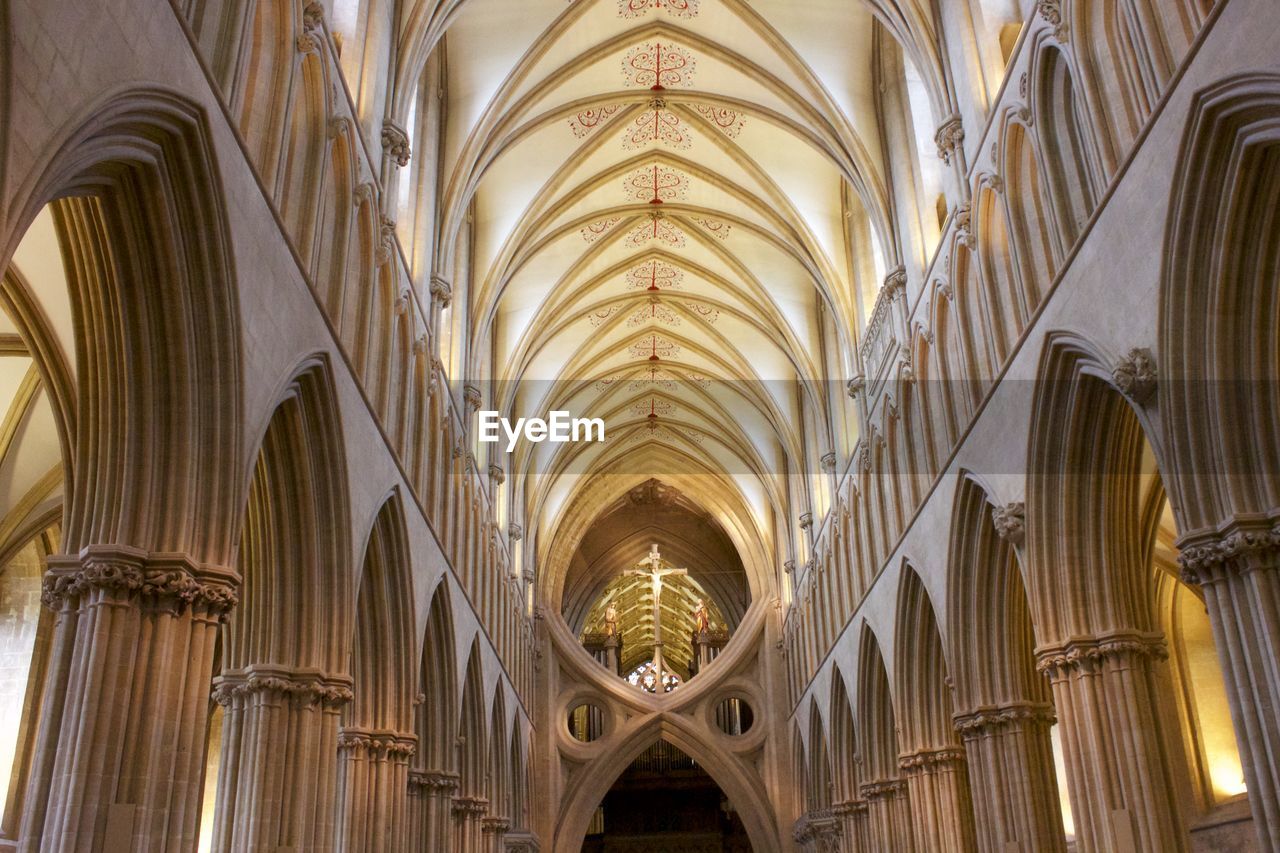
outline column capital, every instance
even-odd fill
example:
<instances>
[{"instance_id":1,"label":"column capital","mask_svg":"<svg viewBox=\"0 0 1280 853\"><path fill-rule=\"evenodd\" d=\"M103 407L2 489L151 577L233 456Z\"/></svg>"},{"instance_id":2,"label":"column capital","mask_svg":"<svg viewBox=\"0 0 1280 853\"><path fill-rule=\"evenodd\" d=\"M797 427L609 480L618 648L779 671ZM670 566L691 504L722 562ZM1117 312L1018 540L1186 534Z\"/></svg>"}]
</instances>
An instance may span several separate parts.
<instances>
[{"instance_id":1,"label":"column capital","mask_svg":"<svg viewBox=\"0 0 1280 853\"><path fill-rule=\"evenodd\" d=\"M1018 501L999 506L993 507L991 513L993 525L999 538L1016 546L1022 545L1025 540L1025 502Z\"/></svg>"},{"instance_id":2,"label":"column capital","mask_svg":"<svg viewBox=\"0 0 1280 853\"><path fill-rule=\"evenodd\" d=\"M416 753L417 738L414 734L385 730L367 729L359 727L344 727L338 732L337 744L339 749L355 755L363 754L376 759L396 758L407 759Z\"/></svg>"},{"instance_id":3,"label":"column capital","mask_svg":"<svg viewBox=\"0 0 1280 853\"><path fill-rule=\"evenodd\" d=\"M392 120L388 119L384 122L381 132L381 140L384 152L394 160L398 166L403 168L409 164L411 157L411 150L409 137L405 129Z\"/></svg>"},{"instance_id":4,"label":"column capital","mask_svg":"<svg viewBox=\"0 0 1280 853\"><path fill-rule=\"evenodd\" d=\"M432 274L428 290L434 301L440 302L441 307L448 307L451 301L452 295L452 291L451 284L444 277Z\"/></svg>"},{"instance_id":5,"label":"column capital","mask_svg":"<svg viewBox=\"0 0 1280 853\"><path fill-rule=\"evenodd\" d=\"M452 811L454 815L464 818L479 818L488 813L489 802L487 798L475 796L454 796L452 800Z\"/></svg>"},{"instance_id":6,"label":"column capital","mask_svg":"<svg viewBox=\"0 0 1280 853\"><path fill-rule=\"evenodd\" d=\"M481 828L483 833L490 834L505 834L510 828L510 821L508 818L499 816L487 816L481 819Z\"/></svg>"},{"instance_id":7,"label":"column capital","mask_svg":"<svg viewBox=\"0 0 1280 853\"><path fill-rule=\"evenodd\" d=\"M188 607L202 610L222 620L237 603L241 576L232 568L202 564L183 554L150 552L125 546L96 546L88 546L75 555L55 555L48 558L46 572L42 582L42 602L51 609L57 609L67 603L77 604L88 598L109 596L117 599L136 600L150 607L184 609Z\"/></svg>"},{"instance_id":8,"label":"column capital","mask_svg":"<svg viewBox=\"0 0 1280 853\"><path fill-rule=\"evenodd\" d=\"M1021 702L1001 705L982 706L971 711L955 715L953 719L955 731L967 740L1004 733L1012 729L1028 726L1049 726L1056 722L1056 714L1052 704Z\"/></svg>"},{"instance_id":9,"label":"column capital","mask_svg":"<svg viewBox=\"0 0 1280 853\"><path fill-rule=\"evenodd\" d=\"M1092 672L1110 661L1162 660L1168 657L1167 648L1162 634L1131 631L1116 631L1092 637L1078 637L1037 649L1037 670L1051 678L1064 676L1073 672Z\"/></svg>"},{"instance_id":10,"label":"column capital","mask_svg":"<svg viewBox=\"0 0 1280 853\"><path fill-rule=\"evenodd\" d=\"M1249 519L1234 520L1225 528L1185 536L1179 541L1180 553L1178 560L1183 580L1189 584L1204 585L1220 582L1233 575L1263 568L1261 558L1275 558L1280 552L1280 525L1269 516Z\"/></svg>"},{"instance_id":11,"label":"column capital","mask_svg":"<svg viewBox=\"0 0 1280 853\"><path fill-rule=\"evenodd\" d=\"M343 675L336 676L310 669L252 665L241 670L222 674L214 680L213 698L219 705L228 706L238 702L245 703L252 697L260 696L267 702L288 700L303 706L319 706L329 709L337 709L347 704L353 698L351 677Z\"/></svg>"},{"instance_id":12,"label":"column capital","mask_svg":"<svg viewBox=\"0 0 1280 853\"><path fill-rule=\"evenodd\" d=\"M449 795L459 787L459 774L436 770L428 770L426 771L410 771L408 781L411 792L424 792L429 795Z\"/></svg>"},{"instance_id":13,"label":"column capital","mask_svg":"<svg viewBox=\"0 0 1280 853\"><path fill-rule=\"evenodd\" d=\"M957 114L952 114L942 122L935 134L934 140L936 144L939 158L943 160L946 164L950 165L955 152L963 143L965 136L962 118Z\"/></svg>"},{"instance_id":14,"label":"column capital","mask_svg":"<svg viewBox=\"0 0 1280 853\"><path fill-rule=\"evenodd\" d=\"M896 798L906 793L906 781L902 779L884 779L863 784L860 789L863 800L868 803L883 800Z\"/></svg>"}]
</instances>

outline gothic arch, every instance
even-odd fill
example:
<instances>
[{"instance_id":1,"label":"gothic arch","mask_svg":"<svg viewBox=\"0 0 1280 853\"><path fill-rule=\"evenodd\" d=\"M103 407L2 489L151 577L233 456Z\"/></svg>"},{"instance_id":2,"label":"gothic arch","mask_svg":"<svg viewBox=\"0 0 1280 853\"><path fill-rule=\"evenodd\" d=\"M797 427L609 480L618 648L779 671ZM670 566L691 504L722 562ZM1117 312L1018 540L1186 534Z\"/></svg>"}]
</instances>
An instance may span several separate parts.
<instances>
[{"instance_id":1,"label":"gothic arch","mask_svg":"<svg viewBox=\"0 0 1280 853\"><path fill-rule=\"evenodd\" d=\"M915 806L913 829L916 847L921 850L954 851L973 850L976 846L974 822L965 754L953 726L954 711L946 655L927 590L913 567L904 564L898 594L895 678L901 712L898 735L900 768L905 771L910 799Z\"/></svg>"},{"instance_id":2,"label":"gothic arch","mask_svg":"<svg viewBox=\"0 0 1280 853\"><path fill-rule=\"evenodd\" d=\"M868 806L868 834L876 850L903 852L913 849L908 787L900 772L898 755L897 726L894 701L879 644L869 624L863 623L859 646L857 701L857 740L861 747L863 778L861 793Z\"/></svg>"},{"instance_id":3,"label":"gothic arch","mask_svg":"<svg viewBox=\"0 0 1280 853\"><path fill-rule=\"evenodd\" d=\"M1076 92L1075 74L1070 56L1058 47L1046 46L1037 54L1032 70L1034 85L1031 108L1037 123L1037 134L1047 182L1049 203L1055 215L1059 259L1068 256L1096 207L1098 195L1097 187L1104 179L1098 172L1092 130Z\"/></svg>"},{"instance_id":4,"label":"gothic arch","mask_svg":"<svg viewBox=\"0 0 1280 853\"><path fill-rule=\"evenodd\" d=\"M738 758L721 752L707 744L692 720L677 714L657 714L649 717L619 739L608 751L577 774L563 798L553 849L554 853L576 853L580 848L592 814L600 799L601 792L606 791L634 759L656 741L665 740L693 758L719 785L741 815L754 850L758 853L781 853L782 847L775 827L770 819L773 812L765 791L748 781L753 776Z\"/></svg>"},{"instance_id":5,"label":"gothic arch","mask_svg":"<svg viewBox=\"0 0 1280 853\"><path fill-rule=\"evenodd\" d=\"M1274 710L1280 707L1280 689L1273 665L1278 656L1276 556L1280 460L1274 425L1280 421L1280 331L1280 302L1275 284L1280 257L1276 183L1280 172L1280 74L1258 71L1230 78L1206 89L1193 102L1176 171L1165 249L1166 265L1160 290L1159 411L1170 458L1165 481L1180 531L1184 576L1201 584L1215 630L1259 833L1273 846L1280 845L1280 770L1275 759L1280 741Z\"/></svg>"}]
</instances>

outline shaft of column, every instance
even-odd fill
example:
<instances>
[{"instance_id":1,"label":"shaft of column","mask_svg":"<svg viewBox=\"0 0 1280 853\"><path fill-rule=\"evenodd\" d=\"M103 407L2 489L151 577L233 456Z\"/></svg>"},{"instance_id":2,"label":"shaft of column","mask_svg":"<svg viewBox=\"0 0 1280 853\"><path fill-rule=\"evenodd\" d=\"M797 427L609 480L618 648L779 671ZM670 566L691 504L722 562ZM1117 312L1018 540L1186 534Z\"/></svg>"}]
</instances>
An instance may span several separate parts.
<instances>
[{"instance_id":1,"label":"shaft of column","mask_svg":"<svg viewBox=\"0 0 1280 853\"><path fill-rule=\"evenodd\" d=\"M1065 853L1065 837L1058 798L1050 732L1056 717L1050 705L1032 703L1012 703L978 709L956 716L956 728L965 745L979 851L986 853L1003 853L1013 846L1018 849Z\"/></svg>"},{"instance_id":2,"label":"shaft of column","mask_svg":"<svg viewBox=\"0 0 1280 853\"><path fill-rule=\"evenodd\" d=\"M833 805L833 811L841 823L840 848L843 853L869 853L872 849L868 834L868 805L865 800L855 799L841 802Z\"/></svg>"},{"instance_id":3,"label":"shaft of column","mask_svg":"<svg viewBox=\"0 0 1280 853\"><path fill-rule=\"evenodd\" d=\"M867 804L867 832L869 849L886 853L911 853L914 849L907 784L903 779L888 779L864 784L861 789L862 796Z\"/></svg>"},{"instance_id":4,"label":"shaft of column","mask_svg":"<svg viewBox=\"0 0 1280 853\"><path fill-rule=\"evenodd\" d=\"M338 734L340 808L338 833L340 850L349 853L368 851L372 853L400 853L406 849L406 833L409 761L416 749L416 736L397 732L346 727Z\"/></svg>"},{"instance_id":5,"label":"shaft of column","mask_svg":"<svg viewBox=\"0 0 1280 853\"><path fill-rule=\"evenodd\" d=\"M161 850L194 848L197 841L209 684L219 623L234 605L240 577L231 569L203 566L182 555L150 553L120 546L90 546L74 557L51 558L44 582L44 604L58 612L47 694L42 713L45 724L36 747L26 801L32 806L22 821L20 849L25 851L116 850Z\"/></svg>"},{"instance_id":6,"label":"shaft of column","mask_svg":"<svg viewBox=\"0 0 1280 853\"><path fill-rule=\"evenodd\" d=\"M484 840L484 847L485 853L504 853L506 833L510 830L510 821L506 817L498 816L488 816L481 819L481 827Z\"/></svg>"},{"instance_id":7,"label":"shaft of column","mask_svg":"<svg viewBox=\"0 0 1280 853\"><path fill-rule=\"evenodd\" d=\"M911 826L917 849L945 853L962 853L974 850L976 846L963 747L944 746L938 748L920 750L900 757L900 767L907 781L912 814Z\"/></svg>"},{"instance_id":8,"label":"shaft of column","mask_svg":"<svg viewBox=\"0 0 1280 853\"><path fill-rule=\"evenodd\" d=\"M1038 668L1049 677L1059 718L1078 842L1081 851L1129 849L1159 853L1187 850L1187 836L1170 762L1160 731L1155 667L1168 656L1161 636L1121 630L1097 637L1079 638L1038 651Z\"/></svg>"},{"instance_id":9,"label":"shaft of column","mask_svg":"<svg viewBox=\"0 0 1280 853\"><path fill-rule=\"evenodd\" d=\"M409 849L415 851L448 849L452 835L451 818L452 799L460 781L457 775L440 771L414 771L409 774L409 786L412 835L409 840Z\"/></svg>"},{"instance_id":10,"label":"shaft of column","mask_svg":"<svg viewBox=\"0 0 1280 853\"><path fill-rule=\"evenodd\" d=\"M334 849L338 724L341 707L351 700L350 680L310 670L252 665L246 669L218 677L213 698L225 708L223 739L214 830L215 850L274 851L278 846L326 852Z\"/></svg>"},{"instance_id":11,"label":"shaft of column","mask_svg":"<svg viewBox=\"0 0 1280 853\"><path fill-rule=\"evenodd\" d=\"M1196 539L1183 545L1180 558L1184 580L1202 587L1227 690L1256 831L1263 850L1280 852L1280 526L1255 530L1237 530L1227 535Z\"/></svg>"},{"instance_id":12,"label":"shaft of column","mask_svg":"<svg viewBox=\"0 0 1280 853\"><path fill-rule=\"evenodd\" d=\"M487 798L472 796L456 796L451 799L454 829L453 845L450 849L455 853L483 853L481 820L487 813L489 804Z\"/></svg>"}]
</instances>

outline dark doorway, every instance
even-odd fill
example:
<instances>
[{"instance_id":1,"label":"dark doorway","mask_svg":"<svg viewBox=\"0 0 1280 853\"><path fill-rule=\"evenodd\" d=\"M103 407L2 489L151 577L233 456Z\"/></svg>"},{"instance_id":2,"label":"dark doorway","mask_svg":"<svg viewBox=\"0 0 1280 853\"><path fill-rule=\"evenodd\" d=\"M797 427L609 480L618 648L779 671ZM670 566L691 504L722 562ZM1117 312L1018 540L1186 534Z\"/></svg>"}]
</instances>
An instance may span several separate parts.
<instances>
[{"instance_id":1,"label":"dark doorway","mask_svg":"<svg viewBox=\"0 0 1280 853\"><path fill-rule=\"evenodd\" d=\"M586 853L748 853L752 850L741 819L719 786L692 758L670 743L661 740L648 748L622 773L604 797L594 816L582 849Z\"/></svg>"}]
</instances>

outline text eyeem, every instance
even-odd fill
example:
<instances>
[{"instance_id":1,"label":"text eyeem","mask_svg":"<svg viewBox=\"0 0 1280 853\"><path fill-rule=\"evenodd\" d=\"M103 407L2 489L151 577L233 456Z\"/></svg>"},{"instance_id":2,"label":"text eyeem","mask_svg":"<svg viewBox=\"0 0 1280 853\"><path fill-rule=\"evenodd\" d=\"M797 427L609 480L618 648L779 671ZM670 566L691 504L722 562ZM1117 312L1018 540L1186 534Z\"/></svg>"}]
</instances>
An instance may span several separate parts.
<instances>
[{"instance_id":1,"label":"text eyeem","mask_svg":"<svg viewBox=\"0 0 1280 853\"><path fill-rule=\"evenodd\" d=\"M605 441L605 424L601 418L575 418L567 411L552 411L548 420L540 418L518 418L514 424L495 410L480 410L478 414L479 420L479 440L484 443L494 443L499 441L502 433L507 437L507 452L511 452L521 437L533 443L548 441L555 443Z\"/></svg>"}]
</instances>

